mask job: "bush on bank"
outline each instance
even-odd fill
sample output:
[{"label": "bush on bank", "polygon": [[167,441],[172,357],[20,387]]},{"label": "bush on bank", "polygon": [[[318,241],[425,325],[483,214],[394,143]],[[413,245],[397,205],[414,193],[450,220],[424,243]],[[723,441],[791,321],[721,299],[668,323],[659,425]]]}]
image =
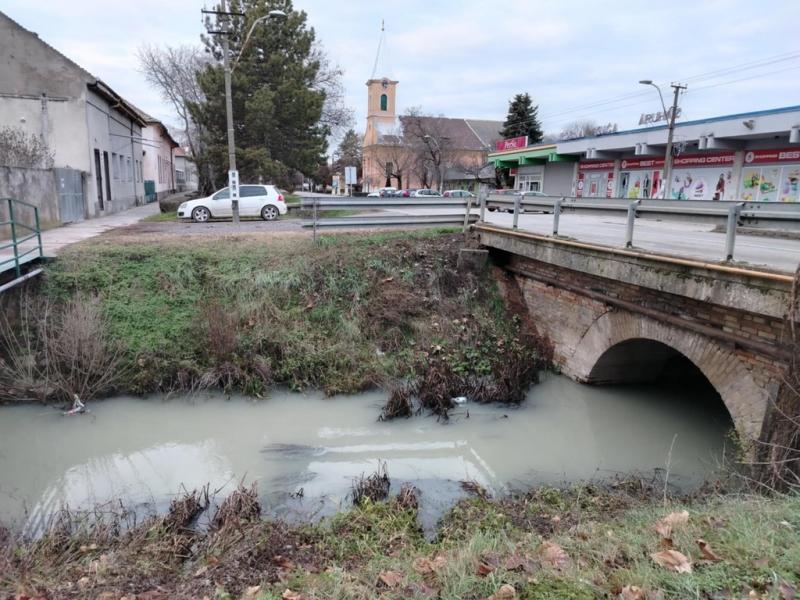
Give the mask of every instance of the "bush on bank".
[{"label": "bush on bank", "polygon": [[[275,382],[296,388],[319,387],[331,394],[356,392],[368,387],[419,376],[430,356],[461,377],[489,377],[512,358],[543,366],[543,356],[517,318],[510,318],[494,277],[456,272],[457,251],[464,239],[457,235],[431,231],[419,233],[332,236],[315,245],[308,239],[247,239],[233,236],[211,241],[179,239],[133,243],[101,238],[75,246],[48,267],[37,292],[17,299],[19,304],[32,309],[6,327],[25,343],[0,340],[4,360],[0,367],[0,385],[6,398],[71,399],[72,392],[89,398],[117,391],[141,393],[218,387],[260,396]],[[115,358],[112,378],[93,387],[64,385],[35,388],[15,385],[21,368],[45,373],[54,370],[47,340],[67,325],[80,333],[79,338],[101,340],[83,360],[88,366],[110,352]],[[100,313],[91,326],[75,312],[84,303],[96,304]]]}]

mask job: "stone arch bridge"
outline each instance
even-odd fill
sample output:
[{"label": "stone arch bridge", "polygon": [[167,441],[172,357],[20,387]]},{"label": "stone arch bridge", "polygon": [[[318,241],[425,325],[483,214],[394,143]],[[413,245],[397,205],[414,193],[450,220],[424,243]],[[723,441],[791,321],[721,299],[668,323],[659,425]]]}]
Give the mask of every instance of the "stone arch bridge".
[{"label": "stone arch bridge", "polygon": [[759,439],[766,430],[770,407],[779,395],[790,356],[785,325],[792,285],[792,275],[593,245],[483,224],[474,227],[482,245],[489,249],[494,262],[509,271],[509,283],[522,295],[538,331],[552,342],[555,361],[565,374],[578,381],[592,383],[639,382],[652,380],[662,374],[669,361],[680,356],[691,361],[714,387],[727,408],[739,433],[749,439]]}]

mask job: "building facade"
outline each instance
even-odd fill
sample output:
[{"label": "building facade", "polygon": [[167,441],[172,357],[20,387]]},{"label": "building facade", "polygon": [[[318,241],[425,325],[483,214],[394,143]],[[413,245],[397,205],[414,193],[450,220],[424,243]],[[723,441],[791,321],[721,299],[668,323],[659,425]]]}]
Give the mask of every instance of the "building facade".
[{"label": "building facade", "polygon": [[445,189],[455,188],[472,189],[480,180],[494,179],[494,167],[486,161],[489,151],[500,137],[501,121],[408,115],[400,116],[396,115],[396,96],[398,81],[387,78],[372,78],[366,82],[368,104],[367,121],[363,145],[363,191],[370,191],[386,186],[401,188],[439,187]]},{"label": "building facade", "polygon": [[175,163],[175,179],[176,191],[181,192],[189,191],[191,192],[199,190],[199,176],[197,167],[192,157],[188,156],[182,148],[178,147],[173,152]]},{"label": "building facade", "polygon": [[160,200],[176,191],[176,181],[174,152],[180,147],[169,133],[166,127],[159,121],[139,110],[146,124],[142,131],[143,156],[142,173],[148,201]]},{"label": "building facade", "polygon": [[79,171],[83,197],[82,218],[112,213],[142,203],[144,196],[141,172],[143,156],[142,131],[145,124],[135,109],[106,84],[89,73],[0,11],[0,126],[13,128],[39,137],[52,153],[54,167]]},{"label": "building facade", "polygon": [[674,134],[675,144],[672,173],[669,182],[664,181],[664,158],[668,131],[666,126],[651,127],[568,140],[547,146],[541,145],[490,154],[489,159],[498,168],[509,169],[516,189],[542,191],[549,195],[603,198],[665,198],[677,200],[800,202],[800,106],[787,107],[677,123]]}]

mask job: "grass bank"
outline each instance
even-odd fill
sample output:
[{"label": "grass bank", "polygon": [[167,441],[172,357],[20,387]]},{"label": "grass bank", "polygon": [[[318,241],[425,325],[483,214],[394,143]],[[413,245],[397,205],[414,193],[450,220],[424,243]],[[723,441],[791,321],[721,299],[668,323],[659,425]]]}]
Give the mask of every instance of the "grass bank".
[{"label": "grass bank", "polygon": [[258,520],[258,504],[250,490],[241,489],[220,506],[208,530],[199,533],[193,525],[206,500],[197,492],[174,501],[170,512],[123,531],[119,518],[94,527],[61,521],[49,534],[35,542],[16,542],[10,535],[0,536],[0,592],[16,597],[79,598],[198,598],[283,600],[401,598],[482,599],[615,598],[630,599],[705,598],[752,598],[793,599],[800,577],[800,499],[791,496],[768,500],[762,497],[706,495],[695,499],[670,499],[663,505],[658,491],[629,482],[604,488],[586,484],[566,490],[542,489],[502,501],[479,497],[459,503],[442,522],[435,540],[426,540],[417,525],[415,498],[407,493],[385,502],[369,502],[318,525],[295,526]]},{"label": "grass bank", "polygon": [[28,309],[2,329],[15,333],[1,337],[0,392],[7,399],[70,400],[74,392],[86,399],[116,392],[146,393],[218,387],[260,396],[274,383],[323,389],[328,393],[350,393],[419,376],[433,359],[457,376],[491,378],[497,369],[515,360],[540,365],[543,358],[534,344],[526,344],[524,326],[508,313],[493,272],[476,275],[456,271],[457,252],[463,241],[462,236],[437,230],[414,233],[327,236],[316,246],[308,238],[224,237],[213,240],[169,238],[143,241],[105,236],[74,246],[47,268],[39,289],[16,302]]}]

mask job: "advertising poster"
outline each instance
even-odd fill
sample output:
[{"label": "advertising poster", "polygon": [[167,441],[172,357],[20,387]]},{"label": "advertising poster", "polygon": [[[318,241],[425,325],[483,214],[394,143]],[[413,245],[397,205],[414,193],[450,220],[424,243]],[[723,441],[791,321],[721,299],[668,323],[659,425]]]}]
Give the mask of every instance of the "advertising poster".
[{"label": "advertising poster", "polygon": [[669,198],[680,200],[731,200],[735,196],[732,187],[732,180],[733,174],[731,169],[699,168],[697,169],[681,169],[673,171]]},{"label": "advertising poster", "polygon": [[779,201],[784,202],[800,202],[800,166],[788,166],[783,168],[781,183],[779,194]]}]

